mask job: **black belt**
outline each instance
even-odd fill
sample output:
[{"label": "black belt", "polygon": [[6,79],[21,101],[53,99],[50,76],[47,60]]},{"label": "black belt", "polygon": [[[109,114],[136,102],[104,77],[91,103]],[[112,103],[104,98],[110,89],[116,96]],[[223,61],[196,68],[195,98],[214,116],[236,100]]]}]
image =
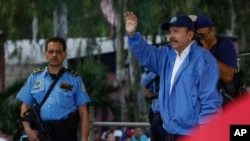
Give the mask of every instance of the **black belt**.
[{"label": "black belt", "polygon": [[65,128],[66,127],[67,129],[68,125],[68,120],[66,119],[62,119],[64,120],[54,120],[44,121],[43,123],[46,129],[47,128],[49,130],[56,128]]}]

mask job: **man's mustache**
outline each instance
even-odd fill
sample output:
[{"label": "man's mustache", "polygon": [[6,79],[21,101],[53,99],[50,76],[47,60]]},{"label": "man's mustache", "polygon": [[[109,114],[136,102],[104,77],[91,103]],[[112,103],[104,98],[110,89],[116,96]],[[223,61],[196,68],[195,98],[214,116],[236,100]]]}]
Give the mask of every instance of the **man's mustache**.
[{"label": "man's mustache", "polygon": [[170,43],[175,42],[179,42],[173,38],[170,38],[169,41]]},{"label": "man's mustache", "polygon": [[59,59],[55,58],[52,58],[49,60],[53,61],[57,61]]}]

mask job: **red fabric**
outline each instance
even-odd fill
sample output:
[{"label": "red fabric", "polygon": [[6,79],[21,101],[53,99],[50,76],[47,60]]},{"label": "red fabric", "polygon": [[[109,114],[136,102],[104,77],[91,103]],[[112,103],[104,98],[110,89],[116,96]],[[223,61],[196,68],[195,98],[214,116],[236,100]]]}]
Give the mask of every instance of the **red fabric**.
[{"label": "red fabric", "polygon": [[219,115],[208,121],[206,125],[203,126],[198,129],[195,129],[192,135],[187,137],[181,138],[177,141],[229,141],[230,139],[230,125],[233,124],[241,124],[246,125],[246,124],[250,125],[250,93],[248,93],[240,97],[234,102],[227,105],[223,108],[223,112]]},{"label": "red fabric", "polygon": [[134,129],[128,129],[127,131],[127,135],[128,137],[132,137],[134,131],[132,130]]}]

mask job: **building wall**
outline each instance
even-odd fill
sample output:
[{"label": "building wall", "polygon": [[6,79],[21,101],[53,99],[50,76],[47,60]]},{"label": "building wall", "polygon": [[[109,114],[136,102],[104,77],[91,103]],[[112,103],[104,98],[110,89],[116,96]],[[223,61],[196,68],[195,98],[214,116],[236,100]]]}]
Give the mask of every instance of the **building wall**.
[{"label": "building wall", "polygon": [[6,65],[5,75],[6,77],[5,82],[5,86],[7,87],[9,86],[17,80],[22,79],[20,78],[24,78],[26,79],[33,70],[39,67],[40,67],[42,66],[37,64],[35,65],[30,65],[32,64],[26,65],[21,65],[15,64],[17,65]]}]

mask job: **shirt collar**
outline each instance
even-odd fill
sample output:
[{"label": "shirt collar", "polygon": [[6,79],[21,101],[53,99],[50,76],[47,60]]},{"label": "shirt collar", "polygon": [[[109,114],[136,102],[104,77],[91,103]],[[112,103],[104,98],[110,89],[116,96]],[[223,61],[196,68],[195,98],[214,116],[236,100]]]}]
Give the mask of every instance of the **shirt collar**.
[{"label": "shirt collar", "polygon": [[44,76],[49,75],[48,69],[47,65],[44,70],[42,75]]}]

